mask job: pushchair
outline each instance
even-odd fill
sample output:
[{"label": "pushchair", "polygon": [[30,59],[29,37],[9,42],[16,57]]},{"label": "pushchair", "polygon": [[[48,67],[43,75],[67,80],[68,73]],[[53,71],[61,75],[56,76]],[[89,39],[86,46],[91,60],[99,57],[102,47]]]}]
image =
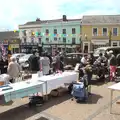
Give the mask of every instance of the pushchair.
[{"label": "pushchair", "polygon": [[80,81],[80,82],[73,83],[72,86],[71,93],[73,97],[72,100],[74,100],[75,99],[77,103],[82,102],[87,102],[89,95],[90,91],[89,90],[89,86],[87,78],[83,77],[82,77]]}]

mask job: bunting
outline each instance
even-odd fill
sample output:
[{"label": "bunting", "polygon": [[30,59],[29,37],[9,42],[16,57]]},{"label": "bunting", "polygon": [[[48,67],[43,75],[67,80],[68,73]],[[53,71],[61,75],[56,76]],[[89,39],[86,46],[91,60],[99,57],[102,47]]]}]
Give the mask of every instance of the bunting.
[{"label": "bunting", "polygon": [[[31,32],[31,36],[35,36],[33,37],[37,36],[35,37],[44,36],[48,36],[51,37],[49,36],[58,37],[81,37],[81,34],[54,34],[46,33],[48,34],[43,33],[36,31],[38,32]],[[20,30],[15,30],[14,29],[14,33],[19,32],[20,32]],[[23,32],[25,32],[25,30],[21,30]]]}]

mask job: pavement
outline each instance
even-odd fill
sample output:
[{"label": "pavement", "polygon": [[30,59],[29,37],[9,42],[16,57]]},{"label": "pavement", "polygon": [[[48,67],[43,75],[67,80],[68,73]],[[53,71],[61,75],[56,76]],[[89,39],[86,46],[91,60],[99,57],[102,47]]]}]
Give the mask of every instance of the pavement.
[{"label": "pavement", "polygon": [[14,101],[11,101],[10,103],[3,106],[1,104],[0,109],[0,120],[120,120],[120,105],[118,104],[116,104],[116,100],[115,98],[119,96],[119,92],[114,92],[114,100],[112,112],[114,113],[110,114],[109,106],[110,98],[110,91],[107,87],[115,83],[106,83],[102,84],[92,85],[92,94],[90,98],[89,96],[88,103],[76,103],[76,101],[72,101],[70,95],[66,94],[60,97],[55,97],[50,99],[42,106],[33,108],[29,108],[27,104],[29,102],[28,99],[29,98],[18,99]]}]

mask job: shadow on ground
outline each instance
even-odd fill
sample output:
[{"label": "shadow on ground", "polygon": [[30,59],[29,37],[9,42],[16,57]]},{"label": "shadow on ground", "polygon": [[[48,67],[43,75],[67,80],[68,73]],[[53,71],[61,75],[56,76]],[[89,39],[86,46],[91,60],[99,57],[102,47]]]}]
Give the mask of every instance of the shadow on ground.
[{"label": "shadow on ground", "polygon": [[21,107],[14,108],[0,114],[0,120],[24,120],[35,115],[36,114],[41,112],[53,106],[61,103],[71,98],[71,96],[67,94],[61,97],[56,97],[52,98],[43,105],[44,106],[39,107],[35,107],[29,108],[27,104],[25,105],[19,106]]},{"label": "shadow on ground", "polygon": [[102,95],[95,94],[93,94],[89,96],[87,103],[90,104],[97,104],[98,100],[104,97],[100,96]]},{"label": "shadow on ground", "polygon": [[[24,120],[33,116],[37,114],[38,113],[42,112],[47,109],[55,105],[57,105],[61,103],[70,99],[71,99],[71,95],[67,94],[63,95],[65,96],[60,97],[56,97],[52,98],[43,105],[44,106],[39,107],[35,107],[29,108],[27,104],[25,105],[19,106],[21,107],[14,108],[0,114],[0,120]],[[87,104],[96,104],[99,99],[103,97],[101,96],[96,94],[92,94],[89,98]]]}]

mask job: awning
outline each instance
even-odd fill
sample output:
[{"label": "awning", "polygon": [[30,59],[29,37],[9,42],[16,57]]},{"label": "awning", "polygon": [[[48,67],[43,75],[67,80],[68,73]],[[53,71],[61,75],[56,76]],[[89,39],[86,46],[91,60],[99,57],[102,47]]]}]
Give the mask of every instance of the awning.
[{"label": "awning", "polygon": [[109,39],[105,40],[91,40],[91,42],[95,45],[105,45],[109,43]]}]

